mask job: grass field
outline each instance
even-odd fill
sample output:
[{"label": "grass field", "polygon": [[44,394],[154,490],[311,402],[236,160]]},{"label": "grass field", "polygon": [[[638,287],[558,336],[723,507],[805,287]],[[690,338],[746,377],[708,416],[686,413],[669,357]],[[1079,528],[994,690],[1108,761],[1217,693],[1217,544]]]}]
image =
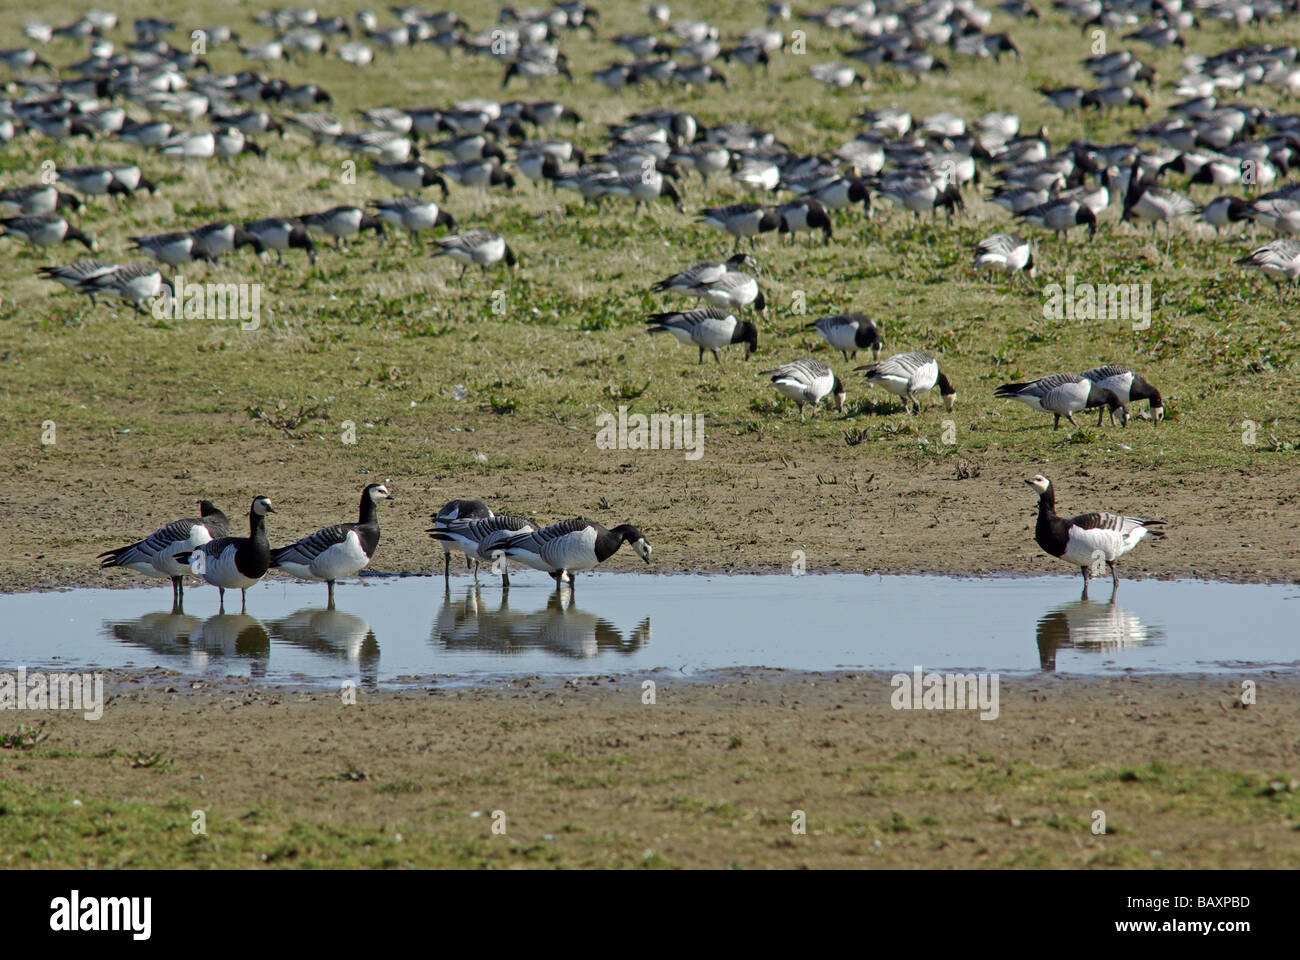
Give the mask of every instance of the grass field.
[{"label": "grass field", "polygon": [[[521,188],[487,195],[453,186],[447,207],[463,224],[502,231],[520,256],[520,269],[454,284],[455,267],[402,237],[323,252],[315,270],[294,250],[282,268],[240,252],[203,279],[263,284],[261,328],[248,332],[229,320],[159,320],[87,302],[35,277],[35,267],[82,256],[70,246],[32,252],[0,240],[0,438],[9,475],[0,516],[30,558],[6,558],[6,581],[76,582],[87,557],[204,494],[235,514],[258,491],[293,503],[283,521],[303,530],[351,505],[367,471],[417,495],[418,514],[393,512],[381,565],[420,567],[424,510],[451,495],[492,495],[539,517],[613,513],[660,531],[665,564],[690,567],[689,547],[717,566],[705,543],[732,533],[691,515],[774,463],[805,463],[841,481],[950,478],[958,458],[981,465],[985,477],[955,488],[955,500],[1001,505],[989,477],[1020,478],[1031,464],[1050,463],[1066,500],[1077,477],[1102,477],[1109,508],[1167,510],[1160,491],[1188,483],[1217,509],[1232,510],[1248,484],[1276,490],[1278,507],[1295,503],[1297,414],[1293,304],[1278,306],[1271,285],[1232,266],[1253,244],[1244,234],[1216,240],[1204,225],[1177,231],[1169,252],[1107,210],[1095,242],[1040,240],[1038,285],[1016,287],[970,274],[972,244],[1013,222],[970,189],[966,214],[917,223],[881,198],[870,221],[857,209],[838,212],[835,243],[786,245],[771,234],[756,249],[769,302],[755,362],[697,366],[692,351],[643,333],[644,314],[662,308],[648,285],[698,259],[726,254],[730,239],[692,221],[693,209],[742,197],[719,178],[706,192],[692,173],[684,187],[686,215],[666,205],[637,215],[614,200],[597,212],[568,194]],[[837,93],[805,76],[845,38],[806,23],[808,53],[777,55],[769,73],[731,66],[731,89],[607,91],[589,76],[621,51],[581,32],[564,40],[577,79],[508,89],[505,96],[564,100],[586,120],[572,135],[589,152],[600,148],[605,124],[660,102],[693,111],[703,124],[741,118],[771,129],[796,149],[827,152],[857,132],[853,117],[865,107],[899,105],[919,117],[947,109],[973,120],[992,108],[1018,111],[1028,131],[1045,124],[1055,145],[1086,136],[1112,142],[1142,119],[1136,109],[1102,117],[1060,114],[1029,89],[1079,81],[1093,41],[1053,11],[1041,23],[1006,23],[1026,57],[998,64],[953,61],[951,74],[914,79],[880,72],[865,93]],[[157,197],[91,204],[81,223],[111,258],[129,259],[127,237],[224,220],[299,213],[396,194],[360,160],[354,184],[342,183],[346,153],[293,136],[263,138],[268,157],[184,165],[122,144],[18,139],[0,154],[5,184],[32,182],[42,166],[136,158],[161,185]],[[355,129],[363,106],[437,105],[498,90],[499,64],[431,49],[391,51],[359,70],[328,56],[270,68],[292,82],[316,80],[334,95],[333,112]],[[1134,365],[1165,393],[1166,424],[1051,432],[1047,419],[991,396],[997,383],[1108,362]],[[805,325],[820,314],[860,309],[884,324],[888,351],[930,350],[959,390],[951,419],[934,403],[918,418],[864,382]],[[597,450],[595,416],[625,404],[634,412],[704,413],[708,440],[701,461],[680,465],[678,455]],[[1151,283],[1151,328],[1135,332],[1128,321],[1046,321],[1042,284]],[[757,371],[808,354],[828,360],[849,386],[849,407],[801,423]],[[183,25],[232,20],[254,7],[123,4],[120,15],[171,14]],[[638,4],[607,9],[600,35],[643,28]],[[724,4],[695,11],[741,27],[758,22],[751,4]],[[1249,569],[1284,577],[1296,527],[1284,523],[1287,548]],[[1193,35],[1194,49],[1212,52],[1240,38],[1211,25]],[[1138,49],[1166,80],[1178,74],[1176,54]],[[208,56],[217,71],[247,68],[236,49],[216,47]],[[0,16],[5,44],[19,43],[22,15]],[[79,48],[57,39],[46,52],[56,62],[73,60]],[[978,568],[947,549],[930,567]],[[1154,570],[1191,570],[1186,557],[1153,560]],[[47,521],[67,508],[82,519],[74,529]],[[56,444],[42,445],[42,423],[56,422]],[[75,8],[57,4],[42,13],[54,23]],[[344,420],[356,423],[356,445],[343,444]],[[477,28],[484,11],[454,4]],[[1175,98],[1161,85],[1152,116]],[[248,42],[270,32],[241,22]],[[1259,87],[1265,105],[1291,106]],[[754,550],[740,565],[770,564]]]}]

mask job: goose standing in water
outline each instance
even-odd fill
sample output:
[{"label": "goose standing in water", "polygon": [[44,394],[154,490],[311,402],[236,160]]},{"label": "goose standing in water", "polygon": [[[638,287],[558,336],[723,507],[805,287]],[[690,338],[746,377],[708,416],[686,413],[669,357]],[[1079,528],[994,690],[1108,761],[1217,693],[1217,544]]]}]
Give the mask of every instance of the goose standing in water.
[{"label": "goose standing in water", "polygon": [[634,550],[648,565],[651,561],[652,547],[638,528],[626,523],[609,530],[597,523],[581,518],[575,518],[505,538],[496,546],[508,556],[528,566],[546,572],[555,580],[557,588],[567,579],[574,586],[573,572],[596,567],[613,555],[624,542],[631,544]]},{"label": "goose standing in water", "polygon": [[328,589],[328,608],[334,609],[334,581],[356,574],[372,560],[380,539],[377,505],[379,500],[395,500],[384,484],[370,484],[362,491],[358,522],[340,524],[321,529],[289,545],[272,550],[270,557],[270,566],[282,569],[300,579],[326,582]]},{"label": "goose standing in water", "polygon": [[467,569],[473,565],[477,575],[477,557],[472,555],[474,545],[460,538],[438,537],[437,533],[446,532],[448,527],[459,521],[487,519],[494,517],[493,511],[482,500],[458,499],[447,502],[430,520],[435,525],[426,531],[439,541],[444,553],[444,586],[449,586],[450,551],[453,545],[459,547],[465,555]]},{"label": "goose standing in water", "polygon": [[190,551],[214,539],[227,536],[229,531],[227,516],[209,501],[203,499],[199,504],[200,517],[181,519],[168,524],[135,543],[100,554],[101,568],[124,567],[150,577],[167,577],[171,579],[174,605],[179,605],[183,598],[183,576],[190,572],[187,552],[184,561],[177,561],[173,555],[178,551]]},{"label": "goose standing in water", "polygon": [[[535,531],[539,529],[533,521],[519,515],[507,514],[475,519],[435,520],[435,527],[427,531],[433,539],[441,543],[446,552],[451,544],[461,549],[469,560],[474,559],[474,573],[476,582],[478,562],[493,562],[497,556],[505,557],[503,543],[517,535]],[[502,588],[508,588],[510,583],[507,563],[503,562],[502,575]]]},{"label": "goose standing in water", "polygon": [[1024,481],[1039,493],[1039,508],[1035,531],[1035,540],[1044,551],[1079,567],[1083,576],[1085,596],[1093,565],[1103,560],[1111,573],[1114,589],[1118,587],[1119,580],[1114,564],[1117,559],[1133,549],[1148,534],[1160,539],[1165,533],[1149,528],[1165,523],[1160,520],[1099,512],[1079,515],[1067,519],[1057,516],[1055,509],[1055,491],[1050,481],[1042,475],[1036,475]]},{"label": "goose standing in water", "polygon": [[250,535],[244,538],[227,536],[211,540],[187,552],[173,552],[170,557],[179,563],[190,562],[192,572],[208,583],[218,587],[220,608],[224,612],[224,593],[226,589],[241,589],[241,612],[246,605],[246,590],[260,580],[269,569],[271,553],[265,527],[264,516],[276,512],[266,496],[258,496],[252,501],[249,513]]}]

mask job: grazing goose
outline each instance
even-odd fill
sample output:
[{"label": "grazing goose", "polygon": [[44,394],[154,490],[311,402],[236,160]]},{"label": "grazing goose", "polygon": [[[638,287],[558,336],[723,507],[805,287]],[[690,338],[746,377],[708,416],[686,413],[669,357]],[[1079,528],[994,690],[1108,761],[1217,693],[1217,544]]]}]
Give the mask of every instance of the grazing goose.
[{"label": "grazing goose", "polygon": [[183,597],[183,576],[190,572],[187,553],[179,554],[186,559],[179,563],[175,557],[177,551],[190,551],[214,539],[227,536],[229,532],[227,516],[208,500],[201,500],[199,504],[199,517],[178,520],[156,530],[145,538],[132,544],[102,553],[98,557],[101,568],[123,567],[150,577],[171,579],[174,605],[179,605]]},{"label": "grazing goose", "polygon": [[956,402],[956,392],[948,379],[940,370],[936,359],[924,352],[909,352],[892,356],[883,361],[874,362],[854,369],[864,373],[869,383],[879,385],[889,392],[904,398],[905,408],[909,409],[915,403],[915,413],[919,415],[922,406],[916,394],[928,392],[937,385],[946,409],[951,412]]},{"label": "grazing goose", "polygon": [[807,325],[807,329],[816,329],[831,347],[841,351],[846,361],[855,358],[858,350],[868,348],[872,350],[873,360],[878,359],[879,353],[885,345],[879,329],[872,321],[860,313],[849,313],[823,317]]},{"label": "grazing goose", "polygon": [[11,236],[22,239],[32,246],[49,246],[69,240],[76,240],[92,252],[97,252],[98,244],[78,229],[72,226],[61,216],[55,213],[36,216],[14,217],[0,219],[0,236]]},{"label": "grazing goose", "polygon": [[753,323],[739,320],[733,311],[727,308],[709,307],[655,314],[646,320],[650,334],[669,332],[684,344],[697,346],[700,350],[698,363],[702,363],[705,350],[711,351],[715,358],[715,362],[720,364],[719,349],[731,343],[743,343],[747,345],[745,360],[757,349],[757,330]]},{"label": "grazing goose", "polygon": [[925,176],[908,176],[883,180],[879,191],[898,206],[913,213],[918,222],[922,211],[935,211],[944,207],[950,220],[957,209],[964,209],[964,200],[956,183],[947,183]]},{"label": "grazing goose", "polygon": [[[462,519],[442,520],[434,518],[435,526],[427,531],[433,539],[441,543],[447,556],[448,545],[455,545],[464,552],[468,561],[472,558],[474,562],[474,576],[477,581],[478,562],[492,563],[496,556],[505,556],[502,544],[514,535],[539,530],[533,521],[519,515],[508,514],[476,519]],[[509,587],[508,564],[503,564],[502,577],[502,587]]]},{"label": "grazing goose", "polygon": [[355,206],[340,205],[321,212],[302,215],[298,218],[307,229],[319,231],[334,238],[336,248],[345,248],[344,238],[357,236],[365,230],[373,231],[383,243],[385,236],[384,223],[382,219]]},{"label": "grazing goose", "polygon": [[1300,279],[1300,241],[1285,236],[1253,251],[1248,255],[1235,261],[1236,265],[1246,268],[1257,269],[1277,282],[1278,303],[1282,302],[1282,283],[1288,280],[1294,284]]},{"label": "grazing goose", "polygon": [[1113,562],[1132,549],[1149,534],[1157,538],[1164,537],[1163,532],[1149,528],[1165,522],[1156,519],[1109,514],[1103,512],[1081,515],[1066,519],[1057,516],[1055,509],[1055,492],[1051,482],[1041,474],[1025,480],[1039,495],[1039,507],[1034,539],[1045,552],[1080,567],[1086,592],[1092,568],[1099,561],[1104,561],[1112,575],[1113,585],[1117,590],[1119,579]]},{"label": "grazing goose", "polygon": [[[458,499],[447,502],[430,520],[435,525],[425,532],[433,534],[456,523],[474,520],[490,519],[494,516],[493,511],[482,500]],[[477,573],[477,558],[465,544],[458,540],[434,537],[441,543],[444,553],[444,582],[449,585],[449,559],[451,546],[458,546],[465,555],[467,568],[473,564]]]},{"label": "grazing goose", "polygon": [[164,288],[172,289],[171,281],[163,277],[158,268],[152,263],[137,262],[123,265],[110,272],[98,273],[88,277],[77,286],[76,291],[91,297],[93,303],[97,296],[104,295],[115,297],[131,304],[137,314],[144,313],[141,304],[158,296]]},{"label": "grazing goose", "polygon": [[266,496],[257,496],[252,502],[249,513],[250,535],[246,537],[223,536],[197,546],[192,551],[172,553],[172,558],[180,563],[189,562],[193,572],[207,583],[218,587],[220,609],[224,612],[224,593],[226,589],[241,589],[241,612],[246,604],[246,590],[264,576],[270,566],[270,549],[264,522],[265,514],[276,512]]},{"label": "grazing goose", "polygon": [[1058,372],[1030,382],[1005,384],[996,388],[995,397],[1019,400],[1033,409],[1052,414],[1054,418],[1054,430],[1058,428],[1062,416],[1077,428],[1073,414],[1085,409],[1104,406],[1113,412],[1117,408],[1121,410],[1121,421],[1126,427],[1128,420],[1128,411],[1115,392],[1081,375]]},{"label": "grazing goose", "polygon": [[757,268],[757,263],[751,255],[744,253],[739,253],[724,261],[709,261],[701,262],[654,284],[650,289],[654,292],[667,292],[684,296],[701,297],[700,287],[717,281],[731,271],[744,267]]},{"label": "grazing goose", "polygon": [[1160,221],[1166,225],[1166,254],[1171,240],[1173,219],[1198,212],[1199,206],[1188,198],[1171,190],[1155,186],[1141,175],[1140,157],[1134,161],[1130,176],[1121,221],[1145,220],[1151,223],[1153,232]]},{"label": "grazing goose", "polygon": [[736,240],[737,248],[743,238],[748,237],[752,248],[756,234],[778,229],[780,225],[780,218],[774,211],[756,203],[740,203],[722,207],[706,208],[700,212],[698,220],[714,228],[731,234]]},{"label": "grazing goose", "polygon": [[[1202,208],[1200,212],[1201,219],[1215,228],[1216,236],[1225,227],[1240,222],[1253,220],[1259,217],[1258,205],[1234,196],[1225,195],[1216,198]],[[1300,226],[1300,217],[1296,222]]]},{"label": "grazing goose", "polygon": [[393,185],[409,193],[413,193],[431,185],[440,186],[443,200],[447,200],[448,190],[446,181],[439,171],[425,163],[416,161],[402,163],[371,163],[371,169]]},{"label": "grazing goose", "polygon": [[388,200],[371,201],[369,205],[375,209],[378,217],[397,227],[405,229],[411,237],[415,237],[420,231],[440,226],[455,229],[456,221],[448,212],[441,208],[433,200],[411,195],[406,195]]},{"label": "grazing goose", "polygon": [[1076,199],[1060,198],[1019,211],[1016,216],[1034,225],[1051,231],[1058,237],[1077,225],[1087,225],[1090,239],[1095,236],[1097,229],[1097,218],[1092,208]]},{"label": "grazing goose", "polygon": [[532,568],[546,572],[556,581],[557,588],[567,579],[573,588],[573,572],[595,567],[613,555],[624,542],[628,543],[647,564],[651,563],[652,548],[642,533],[634,526],[625,523],[609,530],[597,523],[581,518],[575,518],[538,529],[505,537],[496,546],[508,557],[513,558]]},{"label": "grazing goose", "polygon": [[479,265],[485,277],[488,267],[504,259],[507,267],[514,268],[517,263],[516,256],[501,235],[487,230],[472,230],[445,239],[430,241],[439,247],[432,257],[449,256],[463,264],[458,280],[463,284],[465,272],[471,264]]},{"label": "grazing goose", "polygon": [[805,420],[804,409],[805,404],[811,404],[816,408],[822,399],[828,395],[833,395],[838,412],[843,412],[845,391],[841,382],[828,365],[819,360],[807,359],[792,362],[770,370],[761,371],[762,375],[768,375],[775,389],[783,396],[795,401],[798,406],[801,422]]},{"label": "grazing goose", "polygon": [[191,232],[172,232],[148,236],[129,237],[134,249],[142,252],[157,262],[173,266],[188,263],[194,259],[197,242]]},{"label": "grazing goose", "polygon": [[61,209],[70,207],[79,212],[84,209],[85,204],[75,196],[60,191],[52,184],[36,183],[0,191],[0,212],[7,216],[36,216],[54,213]]},{"label": "grazing goose", "polygon": [[756,280],[749,275],[740,271],[728,269],[721,277],[697,284],[695,293],[711,306],[742,309],[752,303],[756,311],[761,312],[766,309],[766,302]]},{"label": "grazing goose", "polygon": [[301,221],[294,218],[271,217],[251,222],[245,224],[243,229],[258,240],[264,249],[275,250],[278,264],[283,265],[283,251],[287,249],[303,249],[314,266],[317,259],[316,247]]},{"label": "grazing goose", "polygon": [[[1150,415],[1155,427],[1164,419],[1164,408],[1161,392],[1130,368],[1118,365],[1104,365],[1084,372],[1082,376],[1115,394],[1121,404],[1126,407],[1134,401],[1149,400]],[[1098,427],[1101,426],[1105,410],[1099,409]],[[1114,408],[1110,407],[1111,421],[1114,424]]]},{"label": "grazing goose", "polygon": [[1031,244],[1018,235],[999,233],[982,240],[976,247],[973,266],[976,270],[983,269],[992,269],[1013,276],[1023,272],[1031,280],[1035,274],[1035,266]]},{"label": "grazing goose", "polygon": [[369,484],[361,494],[359,522],[340,524],[321,529],[289,545],[272,550],[269,566],[282,569],[300,579],[326,582],[328,589],[328,608],[334,608],[334,581],[356,574],[372,560],[380,539],[377,505],[378,500],[395,500],[383,483]]},{"label": "grazing goose", "polygon": [[[87,259],[64,265],[54,265],[42,267],[38,271],[43,278],[56,281],[70,291],[79,292],[83,283],[112,273],[119,269],[117,264],[96,259]],[[91,293],[92,304],[96,303],[94,293]]]},{"label": "grazing goose", "polygon": [[801,199],[778,206],[774,211],[780,219],[779,233],[789,235],[791,243],[795,242],[797,232],[822,230],[824,242],[828,244],[833,238],[833,228],[828,212],[822,203],[814,199]]},{"label": "grazing goose", "polygon": [[219,221],[191,230],[194,240],[193,253],[215,263],[220,256],[244,246],[252,246],[256,254],[261,254],[265,248],[261,241],[255,236],[242,228],[227,222]]}]

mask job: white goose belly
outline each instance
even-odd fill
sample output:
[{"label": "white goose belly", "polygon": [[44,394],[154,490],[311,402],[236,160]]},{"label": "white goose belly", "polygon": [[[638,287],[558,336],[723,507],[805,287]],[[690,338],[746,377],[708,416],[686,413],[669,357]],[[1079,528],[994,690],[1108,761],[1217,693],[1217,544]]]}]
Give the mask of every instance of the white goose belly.
[{"label": "white goose belly", "polygon": [[308,580],[331,581],[354,575],[367,566],[370,560],[363,550],[358,536],[354,531],[350,531],[344,540],[327,548],[307,563],[289,560],[281,560],[279,566],[297,577]]},{"label": "white goose belly", "polygon": [[258,579],[250,578],[239,571],[235,564],[236,546],[230,545],[224,548],[218,556],[204,555],[205,570],[200,577],[210,584],[225,589],[245,589],[256,584]]}]

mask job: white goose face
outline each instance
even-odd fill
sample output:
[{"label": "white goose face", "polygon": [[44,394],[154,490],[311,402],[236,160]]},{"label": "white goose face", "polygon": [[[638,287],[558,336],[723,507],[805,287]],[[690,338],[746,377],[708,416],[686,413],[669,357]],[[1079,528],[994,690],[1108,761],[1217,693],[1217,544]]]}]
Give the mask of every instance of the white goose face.
[{"label": "white goose face", "polygon": [[273,507],[269,498],[262,496],[257,496],[253,502],[252,507],[253,512],[261,516],[276,512]]},{"label": "white goose face", "polygon": [[370,487],[370,497],[372,501],[377,501],[386,499],[391,500],[395,499],[384,484],[380,484]]},{"label": "white goose face", "polygon": [[632,543],[632,547],[641,558],[648,564],[651,562],[652,548],[646,539],[643,537],[636,540]]},{"label": "white goose face", "polygon": [[1162,405],[1153,408],[1152,412],[1154,425],[1158,425],[1164,418],[1164,407]]},{"label": "white goose face", "polygon": [[956,400],[956,393],[946,395],[942,397],[947,411],[951,412],[955,406]]},{"label": "white goose face", "polygon": [[1025,482],[1035,489],[1040,495],[1046,493],[1050,486],[1050,481],[1042,475],[1035,475],[1034,477],[1028,478]]}]

